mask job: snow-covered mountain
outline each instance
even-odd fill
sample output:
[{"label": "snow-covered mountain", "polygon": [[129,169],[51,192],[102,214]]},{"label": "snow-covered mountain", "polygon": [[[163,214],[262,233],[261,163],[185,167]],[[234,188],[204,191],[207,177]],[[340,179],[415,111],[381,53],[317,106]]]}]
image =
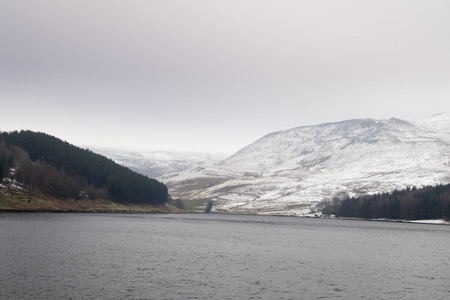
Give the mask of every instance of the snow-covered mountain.
[{"label": "snow-covered mountain", "polygon": [[136,172],[146,175],[152,179],[165,174],[176,172],[208,164],[212,164],[220,162],[228,156],[224,154],[191,152],[171,151],[131,150],[127,150],[115,148],[95,147],[89,147],[94,152],[103,155],[111,159],[117,163],[127,167]]},{"label": "snow-covered mountain", "polygon": [[424,120],[410,122],[397,119],[382,120],[362,119],[295,128],[269,134],[241,150],[222,162],[163,176],[158,179],[166,184],[172,197],[189,200],[202,199],[215,201],[213,211],[272,214],[309,215],[316,213],[319,204],[334,198],[391,191],[411,186],[433,185],[450,182],[450,114],[439,114]]}]

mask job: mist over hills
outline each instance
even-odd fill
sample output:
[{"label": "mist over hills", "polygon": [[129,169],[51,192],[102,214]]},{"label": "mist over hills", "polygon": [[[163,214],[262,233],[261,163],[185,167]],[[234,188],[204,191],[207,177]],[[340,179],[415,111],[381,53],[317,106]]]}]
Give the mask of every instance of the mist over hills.
[{"label": "mist over hills", "polygon": [[411,186],[435,185],[450,182],[450,114],[439,114],[423,120],[411,122],[393,118],[388,120],[360,119],[302,127],[272,133],[265,136],[221,162],[161,176],[159,180],[163,181],[168,187],[172,197],[189,200],[202,199],[215,201],[213,211],[271,214],[312,215],[316,214],[320,204],[331,199],[386,192]]},{"label": "mist over hills", "polygon": [[88,147],[93,151],[109,158],[119,164],[127,167],[136,172],[140,173],[149,177],[154,178],[170,173],[177,172],[204,165],[214,164],[219,162],[228,157],[228,154],[177,151],[159,150],[128,150],[109,147]]}]

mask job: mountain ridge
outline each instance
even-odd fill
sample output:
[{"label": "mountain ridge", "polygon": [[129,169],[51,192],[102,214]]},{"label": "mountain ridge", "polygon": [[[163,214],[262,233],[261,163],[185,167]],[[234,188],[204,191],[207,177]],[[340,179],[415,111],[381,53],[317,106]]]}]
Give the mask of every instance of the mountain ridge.
[{"label": "mountain ridge", "polygon": [[415,121],[406,121],[396,118],[386,120],[366,119],[358,119],[300,127],[269,133],[218,164],[159,177],[168,187],[173,197],[190,200],[196,199],[215,200],[213,211],[242,212],[252,213],[308,215],[317,213],[316,205],[336,197],[353,196],[391,191],[409,186],[423,186],[450,182],[449,158],[450,154],[449,114],[439,114],[423,120]]}]

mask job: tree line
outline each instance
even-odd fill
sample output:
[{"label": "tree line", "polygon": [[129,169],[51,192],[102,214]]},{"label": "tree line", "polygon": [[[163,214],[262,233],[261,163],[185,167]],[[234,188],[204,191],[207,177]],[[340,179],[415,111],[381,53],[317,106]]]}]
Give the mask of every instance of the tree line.
[{"label": "tree line", "polygon": [[15,169],[11,176],[31,191],[36,190],[62,199],[86,197],[93,199],[102,198],[111,200],[120,203],[132,203],[156,205],[166,203],[168,199],[168,191],[166,186],[156,180],[135,172],[87,149],[80,148],[47,134],[30,131],[1,132],[0,137],[0,180],[7,176],[10,169]]},{"label": "tree line", "polygon": [[409,187],[400,191],[396,190],[391,193],[384,193],[373,195],[368,195],[356,198],[348,198],[338,201],[334,201],[322,211],[327,214],[334,214],[338,217],[373,218],[404,219],[410,220],[429,219],[450,219],[450,184],[445,185],[441,185],[435,186],[428,186],[418,189],[415,187]]}]

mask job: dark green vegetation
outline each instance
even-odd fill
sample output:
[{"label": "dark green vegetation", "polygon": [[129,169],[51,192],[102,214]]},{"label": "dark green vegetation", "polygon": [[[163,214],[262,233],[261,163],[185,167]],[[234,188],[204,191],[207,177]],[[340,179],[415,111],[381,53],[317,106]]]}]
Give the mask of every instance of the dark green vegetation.
[{"label": "dark green vegetation", "polygon": [[[208,202],[208,200],[201,199],[189,200],[185,200],[177,199],[176,206],[183,209],[187,212],[192,213],[197,213],[204,212],[207,206]],[[179,203],[177,202],[181,202],[181,206]]]},{"label": "dark green vegetation", "polygon": [[405,189],[401,191],[395,191],[391,193],[386,193],[356,198],[349,198],[339,201],[335,201],[322,211],[326,214],[334,214],[338,217],[371,218],[405,219],[408,220],[431,219],[450,219],[450,184],[432,187],[430,186],[418,189],[414,187]]},{"label": "dark green vegetation", "polygon": [[[118,203],[142,204],[157,205],[166,203],[169,197],[167,187],[163,184],[155,180],[134,172],[127,168],[120,165],[105,157],[86,149],[82,149],[52,136],[46,134],[29,131],[11,132],[0,133],[0,181],[7,176],[11,186],[15,181],[30,192],[36,191],[62,199],[108,199]],[[14,189],[10,187],[9,192],[13,193]],[[13,168],[14,172],[8,172]]]}]

